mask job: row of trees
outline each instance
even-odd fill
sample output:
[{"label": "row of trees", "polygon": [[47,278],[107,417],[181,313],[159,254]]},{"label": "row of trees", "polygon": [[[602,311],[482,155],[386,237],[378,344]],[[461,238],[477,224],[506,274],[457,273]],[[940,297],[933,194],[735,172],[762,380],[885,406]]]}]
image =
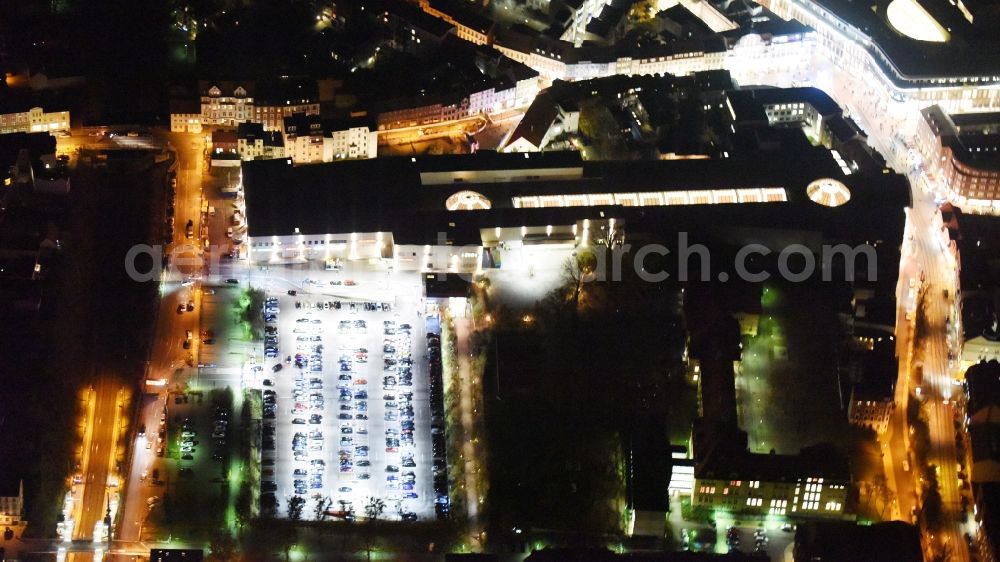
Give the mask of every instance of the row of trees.
[{"label": "row of trees", "polygon": [[620,533],[625,489],[625,461],[629,439],[639,431],[655,427],[665,448],[668,438],[665,429],[672,414],[683,408],[680,402],[694,400],[684,380],[681,360],[685,338],[678,289],[664,284],[652,284],[629,278],[629,265],[622,267],[626,277],[616,282],[597,281],[595,274],[600,265],[612,261],[597,254],[609,252],[607,244],[578,252],[565,264],[563,283],[530,311],[505,310],[498,306],[490,310],[497,340],[487,373],[495,373],[501,399],[487,403],[489,457],[504,460],[491,466],[489,509],[490,527],[501,537],[515,527],[561,529],[588,538]]},{"label": "row of trees", "polygon": [[[290,498],[287,505],[287,519],[282,520],[266,517],[252,520],[242,527],[237,539],[227,529],[220,529],[212,535],[209,547],[210,551],[209,559],[213,562],[227,562],[235,560],[258,561],[273,560],[274,553],[281,552],[287,562],[296,546],[304,537],[303,532],[308,528],[302,526],[301,519],[307,502],[306,498],[297,495]],[[337,531],[341,534],[340,551],[347,551],[349,537],[356,533],[362,541],[361,546],[369,561],[377,548],[380,533],[384,532],[381,519],[386,510],[386,503],[380,498],[370,497],[364,507],[365,520],[358,525],[340,524],[311,528],[319,538],[326,531]],[[314,518],[318,521],[326,521],[326,513],[332,504],[330,498],[318,494],[312,497],[314,501]]]}]

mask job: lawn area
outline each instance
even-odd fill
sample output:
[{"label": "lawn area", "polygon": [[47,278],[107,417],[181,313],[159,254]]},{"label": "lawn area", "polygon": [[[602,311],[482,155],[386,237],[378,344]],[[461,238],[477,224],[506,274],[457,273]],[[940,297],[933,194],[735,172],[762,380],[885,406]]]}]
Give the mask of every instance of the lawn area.
[{"label": "lawn area", "polygon": [[843,409],[838,370],[843,335],[837,313],[837,295],[827,286],[808,284],[777,284],[766,287],[761,298],[762,310],[757,335],[745,339],[743,358],[737,379],[737,388],[741,426],[748,431],[751,451],[765,453],[773,449],[780,454],[796,454],[802,447],[826,441],[834,443],[843,451],[848,447],[847,418]]}]

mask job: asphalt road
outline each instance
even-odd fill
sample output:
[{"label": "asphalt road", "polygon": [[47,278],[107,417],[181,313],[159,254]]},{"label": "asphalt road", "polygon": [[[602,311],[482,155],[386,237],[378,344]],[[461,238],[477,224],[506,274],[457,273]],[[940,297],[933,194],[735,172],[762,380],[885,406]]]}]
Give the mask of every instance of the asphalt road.
[{"label": "asphalt road", "polygon": [[90,438],[85,445],[84,468],[84,491],[73,535],[74,540],[93,540],[95,525],[105,517],[107,510],[107,483],[115,458],[115,447],[121,394],[119,385],[110,377],[102,377],[95,386],[95,407],[90,423]]},{"label": "asphalt road", "polygon": [[[908,215],[907,233],[913,237],[907,242],[900,270],[901,286],[907,286],[909,276],[923,273],[925,286],[926,337],[913,355],[923,360],[923,382],[913,376],[914,363],[901,356],[900,379],[896,386],[903,392],[912,392],[919,383],[928,398],[927,408],[931,437],[930,463],[940,466],[939,483],[947,521],[941,541],[948,544],[948,560],[963,562],[970,559],[958,520],[966,518],[961,512],[957,475],[957,456],[953,423],[955,416],[954,390],[949,359],[948,318],[956,304],[944,294],[955,295],[956,269],[943,242],[940,211],[923,186],[929,181],[920,168],[913,169],[898,144],[894,144],[893,135],[900,134],[905,138],[912,138],[918,116],[912,106],[882,101],[860,79],[826,65],[826,71],[816,73],[827,77],[830,81],[817,83],[840,103],[851,110],[852,116],[867,133],[872,144],[896,170],[907,173],[914,203]],[[919,488],[918,472],[903,470],[902,459],[912,458],[907,449],[905,421],[905,402],[897,401],[897,411],[893,421],[889,446],[896,468],[893,472],[899,504],[898,517],[910,521],[910,510],[914,504],[912,491]],[[905,298],[897,300],[897,336],[904,351],[912,335],[912,326],[906,321]]]}]

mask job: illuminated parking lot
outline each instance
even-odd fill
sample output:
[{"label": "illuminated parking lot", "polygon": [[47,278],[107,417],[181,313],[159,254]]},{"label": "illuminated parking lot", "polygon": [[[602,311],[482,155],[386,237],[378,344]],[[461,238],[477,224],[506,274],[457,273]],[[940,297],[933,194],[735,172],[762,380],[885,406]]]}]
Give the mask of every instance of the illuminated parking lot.
[{"label": "illuminated parking lot", "polygon": [[435,517],[432,480],[431,425],[428,390],[425,321],[418,311],[422,307],[420,275],[367,270],[341,272],[270,266],[263,279],[253,279],[253,285],[263,287],[278,311],[267,325],[277,339],[277,353],[268,352],[258,378],[273,404],[273,419],[265,412],[262,440],[263,446],[262,491],[274,490],[280,517],[288,515],[289,500],[296,495],[305,499],[301,519],[314,519],[318,502],[329,503],[327,518],[344,518],[352,511],[361,517],[370,496],[385,500],[385,519],[414,518],[427,521]]}]

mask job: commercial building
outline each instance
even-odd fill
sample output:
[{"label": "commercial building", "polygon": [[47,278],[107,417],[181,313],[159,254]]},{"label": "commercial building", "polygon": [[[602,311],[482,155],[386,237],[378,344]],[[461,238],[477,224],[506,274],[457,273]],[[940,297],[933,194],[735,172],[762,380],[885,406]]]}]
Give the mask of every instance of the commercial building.
[{"label": "commercial building", "polygon": [[872,6],[861,7],[845,0],[762,0],[761,4],[783,18],[796,20],[814,29],[818,37],[819,53],[837,67],[876,86],[874,94],[880,102],[906,102],[908,109],[917,110],[936,103],[948,111],[958,112],[1000,107],[1000,64],[992,54],[997,50],[997,36],[977,30],[954,6],[941,2],[880,0]]},{"label": "commercial building", "polygon": [[255,262],[299,262],[336,259],[375,259],[400,270],[470,272],[501,266],[498,248],[540,244],[592,244],[602,237],[601,227],[658,233],[663,228],[699,230],[712,223],[764,228],[783,224],[786,228],[825,231],[830,239],[864,240],[867,235],[891,239],[901,236],[902,207],[909,204],[905,181],[891,174],[845,176],[828,149],[804,146],[796,156],[801,166],[785,167],[786,159],[760,154],[716,160],[613,162],[583,162],[577,152],[508,153],[481,152],[473,155],[362,160],[294,167],[290,160],[244,162],[242,183],[246,194],[250,258]]},{"label": "commercial building", "polygon": [[963,207],[967,205],[974,208],[993,207],[1000,209],[1000,113],[980,113],[948,114],[938,104],[922,110],[917,132],[918,147],[927,170],[948,195],[948,199]]},{"label": "commercial building", "polygon": [[70,111],[45,112],[42,107],[33,107],[24,111],[0,114],[0,134],[21,133],[61,133],[68,132],[70,128]]}]

